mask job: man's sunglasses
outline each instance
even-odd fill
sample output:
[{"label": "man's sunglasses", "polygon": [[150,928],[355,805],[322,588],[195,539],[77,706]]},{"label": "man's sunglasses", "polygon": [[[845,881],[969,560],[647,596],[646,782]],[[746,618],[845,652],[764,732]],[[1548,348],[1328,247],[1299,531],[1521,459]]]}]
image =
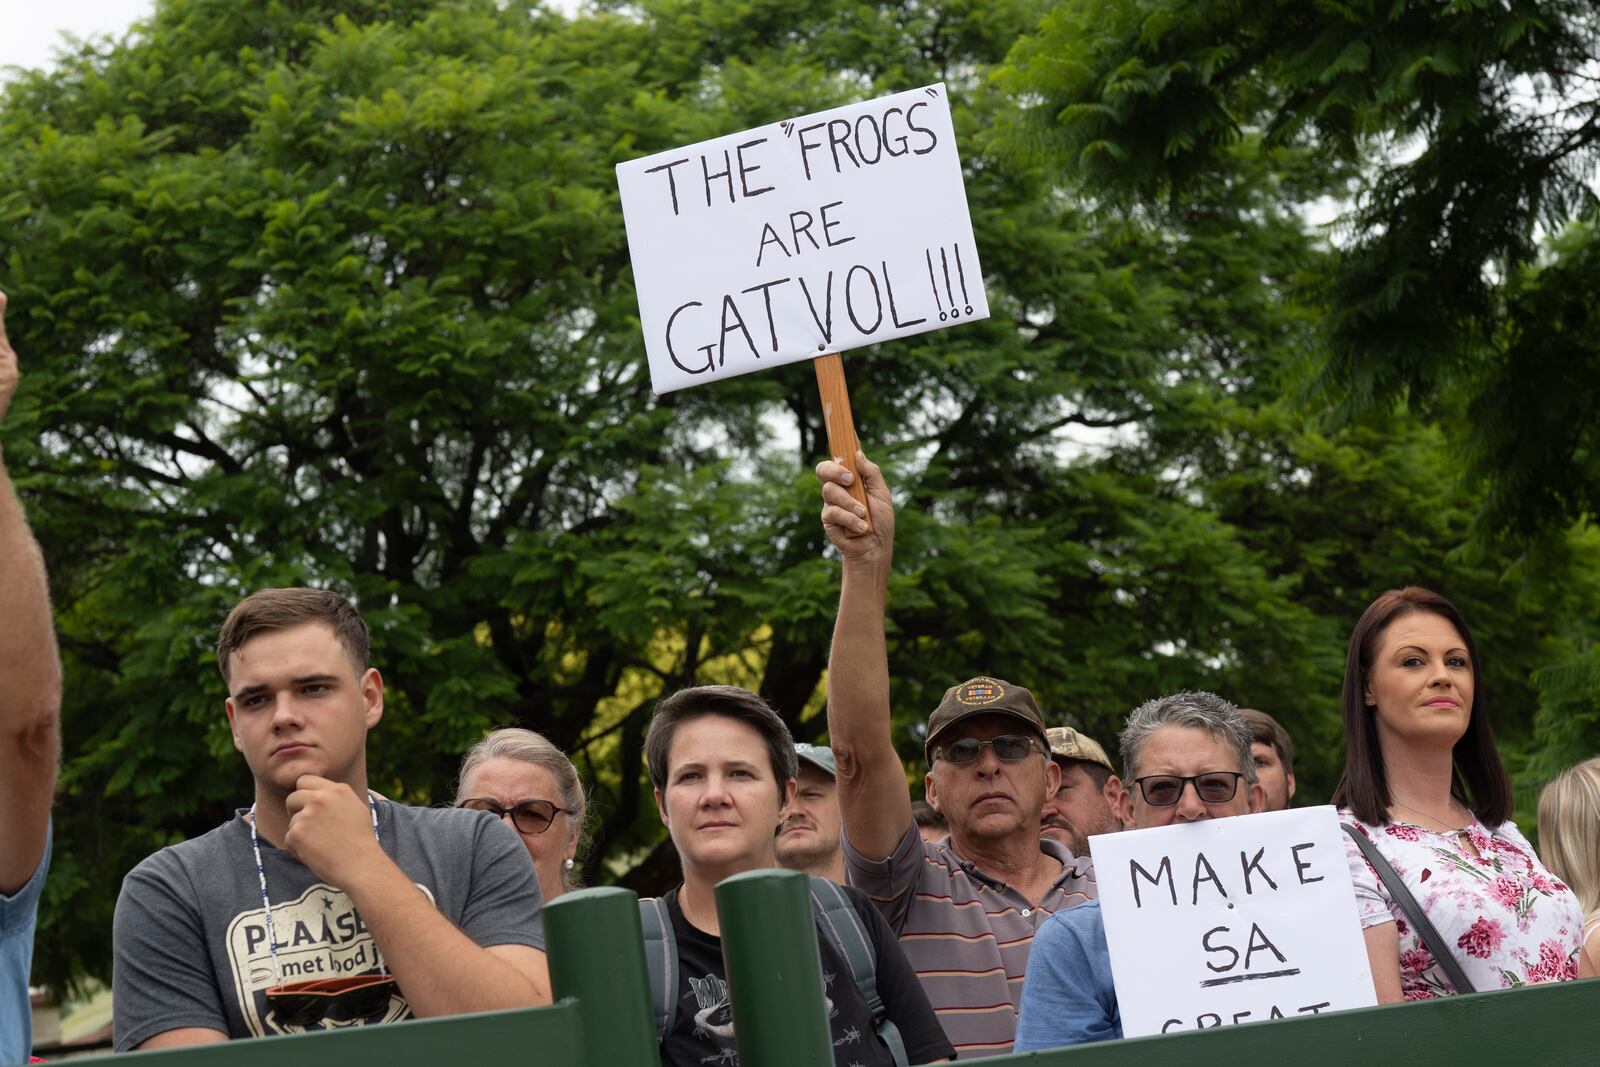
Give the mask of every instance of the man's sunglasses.
[{"label": "man's sunglasses", "polygon": [[964,738],[946,745],[937,746],[934,751],[935,759],[942,758],[952,764],[969,764],[977,760],[983,748],[991,747],[999,761],[1016,762],[1024,759],[1034,751],[1043,751],[1040,742],[1035,738],[1023,735],[1001,735],[988,740],[981,741],[971,738]]},{"label": "man's sunglasses", "polygon": [[1239,780],[1245,776],[1238,772],[1222,772],[1218,771],[1192,776],[1162,775],[1145,776],[1135,780],[1147,804],[1157,807],[1173,806],[1179,802],[1188,783],[1194,783],[1196,793],[1200,800],[1207,803],[1220,803],[1229,801],[1235,796]]},{"label": "man's sunglasses", "polygon": [[331,1016],[349,1019],[365,1019],[384,1011],[398,988],[392,975],[369,973],[355,976],[318,979],[286,983],[265,990],[265,995],[277,1020],[286,1025],[309,1027]]},{"label": "man's sunglasses", "polygon": [[473,797],[462,800],[456,807],[488,812],[501,819],[509,812],[518,831],[529,836],[541,834],[549,828],[557,813],[573,814],[571,810],[560,807],[552,802],[540,799],[525,799],[508,808],[502,806],[490,799]]}]

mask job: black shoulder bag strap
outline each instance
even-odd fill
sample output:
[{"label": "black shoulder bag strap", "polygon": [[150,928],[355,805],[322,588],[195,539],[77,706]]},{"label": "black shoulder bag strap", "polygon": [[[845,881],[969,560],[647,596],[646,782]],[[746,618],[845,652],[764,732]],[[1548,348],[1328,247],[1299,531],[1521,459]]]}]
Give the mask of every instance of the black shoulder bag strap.
[{"label": "black shoulder bag strap", "polygon": [[1446,943],[1422,910],[1405,884],[1367,836],[1353,825],[1341,823],[1344,831],[1353,839],[1392,897],[1399,905],[1421,937],[1457,992],[1462,994],[1473,993],[1475,989]]}]

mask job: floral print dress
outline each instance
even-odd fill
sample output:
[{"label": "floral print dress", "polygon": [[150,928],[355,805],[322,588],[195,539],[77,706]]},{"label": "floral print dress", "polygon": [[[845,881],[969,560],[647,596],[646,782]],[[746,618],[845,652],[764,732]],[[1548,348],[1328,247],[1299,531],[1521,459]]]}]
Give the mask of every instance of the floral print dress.
[{"label": "floral print dress", "polygon": [[[1583,939],[1583,913],[1574,893],[1543,867],[1530,845],[1510,820],[1491,831],[1474,816],[1465,832],[1478,856],[1464,848],[1456,832],[1441,833],[1400,821],[1377,827],[1360,821],[1346,808],[1338,816],[1365,834],[1403,880],[1444,941],[1454,948],[1456,959],[1478,992],[1576,978]],[[1407,1001],[1455,994],[1448,978],[1356,845],[1347,836],[1345,845],[1363,929],[1393,920],[1399,933],[1401,990]]]}]

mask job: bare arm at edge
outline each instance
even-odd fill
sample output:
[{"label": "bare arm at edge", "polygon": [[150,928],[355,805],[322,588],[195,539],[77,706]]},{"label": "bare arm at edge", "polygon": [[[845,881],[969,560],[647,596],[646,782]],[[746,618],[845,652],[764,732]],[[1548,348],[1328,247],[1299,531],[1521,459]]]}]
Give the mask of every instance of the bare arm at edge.
[{"label": "bare arm at edge", "polygon": [[830,742],[838,767],[839,799],[845,835],[856,852],[872,860],[889,857],[912,822],[911,801],[903,764],[893,745],[890,717],[889,681],[884,626],[888,579],[893,556],[894,514],[889,490],[879,468],[858,451],[856,461],[871,508],[872,532],[864,531],[860,506],[848,493],[849,473],[839,462],[825,461],[816,467],[824,502],[821,517],[825,532],[844,558],[841,600],[829,658],[827,717]]},{"label": "bare arm at edge", "polygon": [[[6,680],[0,688],[0,813],[0,893],[15,893],[33,876],[43,856],[60,755],[60,711],[62,679],[42,555],[0,455],[0,667]],[[18,359],[6,336],[4,324],[5,295],[0,292],[0,422],[4,418],[20,378]]]},{"label": "bare arm at edge", "polygon": [[1375,992],[1380,1005],[1403,1002],[1403,997],[1399,974],[1399,941],[1398,928],[1395,922],[1389,921],[1365,928],[1363,932]]}]

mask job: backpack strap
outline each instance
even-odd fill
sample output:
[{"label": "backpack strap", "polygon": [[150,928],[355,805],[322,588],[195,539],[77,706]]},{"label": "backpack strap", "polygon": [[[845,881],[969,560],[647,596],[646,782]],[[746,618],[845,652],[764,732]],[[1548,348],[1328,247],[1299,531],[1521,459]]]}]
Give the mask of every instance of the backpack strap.
[{"label": "backpack strap", "polygon": [[1446,974],[1458,994],[1475,993],[1475,988],[1465,974],[1455,956],[1416,901],[1407,886],[1365,833],[1350,824],[1341,823],[1344,830],[1355,842],[1386,888],[1391,896],[1410,920],[1440,967]]},{"label": "backpack strap", "polygon": [[896,1025],[890,1018],[876,986],[876,951],[849,897],[840,886],[828,879],[812,875],[810,882],[813,913],[819,930],[850,970],[851,975],[871,1012],[875,1030],[891,1052],[897,1066],[905,1067],[909,1062],[903,1039]]},{"label": "backpack strap", "polygon": [[664,901],[658,897],[640,899],[638,903],[645,950],[645,957],[658,1044],[665,1039],[676,1023],[676,989],[678,969],[678,955],[670,913]]}]

